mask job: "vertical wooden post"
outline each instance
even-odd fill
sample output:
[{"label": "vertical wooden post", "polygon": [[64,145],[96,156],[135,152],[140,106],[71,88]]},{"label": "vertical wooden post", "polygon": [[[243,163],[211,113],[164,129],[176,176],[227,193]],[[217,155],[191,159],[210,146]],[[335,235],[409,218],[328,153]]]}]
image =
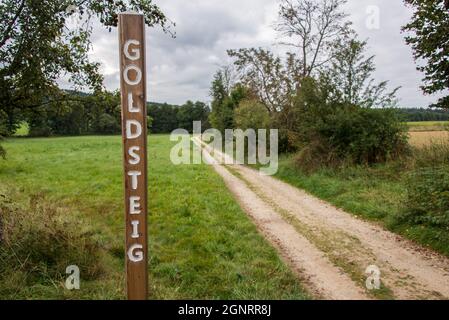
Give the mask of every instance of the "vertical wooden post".
[{"label": "vertical wooden post", "polygon": [[145,24],[143,15],[131,12],[126,12],[119,15],[119,35],[120,57],[122,124],[124,172],[126,238],[125,244],[126,248],[126,279],[127,297],[131,300],[145,300],[148,296],[148,261],[147,226],[147,130],[146,83],[145,46]]}]

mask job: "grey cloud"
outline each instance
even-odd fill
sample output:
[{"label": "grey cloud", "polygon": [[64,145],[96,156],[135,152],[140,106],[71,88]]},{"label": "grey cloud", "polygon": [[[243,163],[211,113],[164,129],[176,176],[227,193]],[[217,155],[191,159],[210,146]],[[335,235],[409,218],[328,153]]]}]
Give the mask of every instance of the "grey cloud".
[{"label": "grey cloud", "polygon": [[[411,8],[405,6],[402,1],[377,0],[363,1],[357,1],[353,0],[348,2],[348,10],[351,14],[351,19],[354,23],[354,27],[362,39],[368,39],[369,53],[376,56],[375,61],[377,69],[375,74],[376,80],[380,81],[389,80],[389,88],[402,87],[398,93],[400,100],[400,106],[405,107],[424,107],[437,100],[438,94],[432,97],[423,95],[420,89],[422,74],[416,70],[416,66],[414,62],[411,48],[406,45],[401,28],[410,21],[412,14]],[[367,28],[366,23],[368,17],[367,6],[377,6],[379,10],[380,26],[379,30]]]},{"label": "grey cloud", "polygon": [[[148,91],[149,100],[174,103],[184,103],[187,99],[209,101],[209,87],[214,73],[218,66],[227,63],[226,50],[231,48],[267,46],[272,46],[276,41],[276,36],[271,26],[276,17],[278,0],[229,0],[225,1],[211,0],[178,0],[164,1],[157,2],[169,18],[176,22],[177,39],[173,39],[158,28],[147,29]],[[390,88],[403,86],[399,93],[401,106],[416,107],[426,106],[437,98],[423,96],[419,88],[422,76],[415,68],[411,50],[405,43],[400,29],[410,18],[410,10],[406,9],[401,1],[377,0],[349,0],[346,10],[354,23],[354,27],[362,39],[368,39],[369,53],[376,55],[377,71],[375,75],[377,81],[390,80]],[[113,91],[119,87],[117,30],[110,33],[97,23],[94,27],[92,59],[101,62],[107,88]],[[368,30],[365,23],[367,18],[366,9],[368,5],[377,5],[380,10],[380,30]],[[276,47],[275,51],[282,52],[284,48]]]}]

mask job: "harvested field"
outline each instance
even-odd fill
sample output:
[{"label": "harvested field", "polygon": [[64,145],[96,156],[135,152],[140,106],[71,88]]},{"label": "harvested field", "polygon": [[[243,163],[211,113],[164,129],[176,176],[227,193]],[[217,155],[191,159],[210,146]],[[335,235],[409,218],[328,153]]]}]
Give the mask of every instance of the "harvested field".
[{"label": "harvested field", "polygon": [[449,141],[449,131],[417,131],[415,132],[410,132],[410,144],[413,146],[420,147],[432,144],[433,143],[440,143],[445,141]]}]

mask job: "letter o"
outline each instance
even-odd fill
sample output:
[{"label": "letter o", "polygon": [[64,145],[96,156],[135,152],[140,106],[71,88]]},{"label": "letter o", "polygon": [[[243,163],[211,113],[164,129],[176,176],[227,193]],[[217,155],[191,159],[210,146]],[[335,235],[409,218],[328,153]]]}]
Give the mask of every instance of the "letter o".
[{"label": "letter o", "polygon": [[[124,70],[124,79],[127,84],[132,86],[137,85],[141,82],[142,76],[142,71],[135,65],[128,65]],[[134,70],[137,73],[136,78],[133,82],[129,78],[128,74],[130,70]]]}]

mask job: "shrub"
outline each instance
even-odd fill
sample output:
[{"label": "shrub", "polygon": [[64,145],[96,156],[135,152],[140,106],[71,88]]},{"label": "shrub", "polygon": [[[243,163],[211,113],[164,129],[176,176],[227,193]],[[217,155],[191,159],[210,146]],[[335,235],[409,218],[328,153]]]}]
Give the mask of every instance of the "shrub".
[{"label": "shrub", "polygon": [[[80,267],[81,275],[84,279],[93,279],[100,275],[102,269],[99,262],[101,249],[98,243],[94,240],[92,232],[88,229],[69,212],[50,203],[41,195],[32,196],[28,205],[17,205],[5,195],[0,194],[0,271],[0,292],[7,278],[25,274],[22,280],[27,282],[27,284],[61,280],[65,273],[66,267],[74,264]],[[14,285],[20,289],[22,284],[18,283]]]},{"label": "shrub", "polygon": [[393,159],[397,159],[403,155],[408,154],[408,147],[406,130],[399,120],[394,110],[390,109],[369,109],[350,106],[339,108],[320,121],[315,124],[303,138],[305,143],[297,158],[298,163],[306,167],[310,167],[310,161],[315,166],[337,166],[344,163],[370,165],[376,163],[382,163]]},{"label": "shrub", "polygon": [[299,152],[295,155],[295,163],[302,171],[307,172],[312,172],[324,166],[335,166],[343,164],[343,160],[338,157],[329,145],[317,137],[315,140],[311,140],[308,144],[301,148]]},{"label": "shrub", "polygon": [[345,163],[353,164],[368,165],[398,158],[403,155],[408,153],[409,149],[407,141],[407,127],[402,123],[396,109],[378,109],[364,108],[335,101],[325,87],[321,88],[314,79],[309,79],[304,82],[299,95],[295,103],[296,123],[296,143],[300,151],[297,157],[297,164],[304,168],[312,169],[321,166],[339,166]]},{"label": "shrub", "polygon": [[400,121],[395,110],[389,109],[370,109],[354,107],[338,109],[335,115],[330,115],[330,120],[327,124],[323,126],[322,135],[327,138],[335,152],[342,158],[349,157],[355,164],[370,164],[384,162],[390,159],[395,159],[404,154],[407,148],[407,142],[406,127]]},{"label": "shrub", "polygon": [[52,136],[53,132],[53,131],[50,127],[46,125],[41,125],[43,126],[30,126],[29,136],[32,137],[48,137]]},{"label": "shrub", "polygon": [[449,166],[443,166],[439,167],[432,167],[420,168],[412,172],[407,179],[407,195],[404,212],[399,217],[398,221],[413,224],[424,225],[442,228],[449,230]]}]

